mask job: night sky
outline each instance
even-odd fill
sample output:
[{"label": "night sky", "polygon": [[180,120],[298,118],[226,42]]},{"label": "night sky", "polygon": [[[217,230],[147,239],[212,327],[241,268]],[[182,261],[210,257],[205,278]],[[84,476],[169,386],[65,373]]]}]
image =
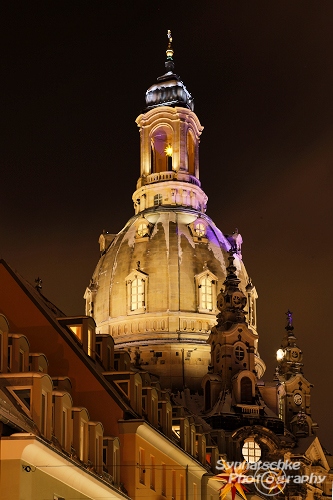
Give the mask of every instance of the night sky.
[{"label": "night sky", "polygon": [[324,445],[333,452],[332,414],[333,410],[332,365],[333,339],[331,284],[333,275],[332,193],[333,181],[333,1],[231,0],[178,2],[142,1],[132,2],[102,1],[23,1],[7,0],[1,8],[1,181],[0,254],[18,273],[32,283],[38,275],[43,281],[43,293],[68,315],[84,314],[83,294],[99,257],[98,238],[103,229],[116,234],[134,213],[131,197],[139,175],[139,133],[134,119],[144,110],[145,91],[163,73],[168,29],[172,30],[175,68],[195,100],[195,111],[204,127],[200,149],[200,180],[209,199],[207,213],[225,234],[238,227],[244,241],[242,251],[245,266],[258,292],[259,351],[267,365],[266,380],[273,380],[275,355],[285,331],[287,309],[293,310],[295,334],[304,353],[304,374],[314,386],[312,393],[312,416],[320,425],[319,434]]}]

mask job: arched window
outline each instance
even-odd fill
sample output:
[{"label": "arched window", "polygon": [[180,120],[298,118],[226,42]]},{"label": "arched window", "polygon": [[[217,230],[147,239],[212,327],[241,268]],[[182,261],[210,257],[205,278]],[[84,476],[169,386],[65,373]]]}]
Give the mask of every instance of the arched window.
[{"label": "arched window", "polygon": [[258,462],[261,457],[261,449],[258,443],[256,442],[255,442],[254,438],[249,438],[245,439],[244,444],[242,450],[243,457],[245,461],[249,463],[253,463]]},{"label": "arched window", "polygon": [[252,402],[252,382],[250,378],[245,376],[241,379],[240,387],[241,391],[241,403],[244,404],[251,404]]},{"label": "arched window", "polygon": [[151,137],[151,149],[152,147],[151,159],[152,163],[151,168],[151,172],[154,173],[164,172],[172,169],[173,142],[172,140],[173,136],[171,128],[166,126],[162,126],[155,129]]},{"label": "arched window", "polygon": [[189,174],[194,175],[195,175],[195,144],[192,132],[188,130],[187,137],[187,143],[188,163],[188,170]]}]

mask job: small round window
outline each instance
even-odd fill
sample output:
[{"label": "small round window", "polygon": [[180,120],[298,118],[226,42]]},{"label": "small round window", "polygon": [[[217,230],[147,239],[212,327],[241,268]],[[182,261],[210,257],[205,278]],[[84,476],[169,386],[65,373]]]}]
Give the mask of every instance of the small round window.
[{"label": "small round window", "polygon": [[258,443],[257,444],[253,438],[249,438],[244,441],[244,444],[242,450],[242,454],[245,461],[249,463],[253,463],[258,462],[261,457],[261,449]]},{"label": "small round window", "polygon": [[147,224],[143,223],[140,223],[137,229],[137,233],[139,237],[143,237],[148,235],[148,228]]},{"label": "small round window", "polygon": [[206,230],[205,232],[205,227],[203,223],[197,223],[195,227],[195,232],[198,237],[202,237],[205,236]]},{"label": "small round window", "polygon": [[238,361],[242,361],[244,358],[245,354],[244,349],[240,346],[236,346],[235,351],[235,356]]}]

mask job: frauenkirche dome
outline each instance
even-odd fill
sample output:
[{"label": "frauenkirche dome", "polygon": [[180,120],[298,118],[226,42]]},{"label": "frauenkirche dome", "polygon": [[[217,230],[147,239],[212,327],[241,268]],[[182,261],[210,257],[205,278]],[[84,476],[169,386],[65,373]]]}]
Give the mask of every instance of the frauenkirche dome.
[{"label": "frauenkirche dome", "polygon": [[[182,82],[173,72],[174,66],[170,31],[166,67],[168,71],[146,94],[147,110],[136,119],[140,132],[141,148],[141,172],[133,198],[135,214],[117,235],[103,234],[99,237],[101,256],[85,294],[87,314],[93,316],[97,325],[97,332],[111,334],[117,347],[130,352],[132,363],[160,377],[162,387],[176,389],[186,388],[198,389],[210,362],[210,347],[207,343],[209,331],[216,322],[216,298],[226,279],[229,253],[232,248],[240,288],[247,297],[247,321],[256,336],[256,290],[250,282],[241,257],[241,237],[236,229],[231,237],[225,236],[206,214],[207,196],[201,188],[199,177],[199,141],[203,128],[193,110],[193,100]],[[259,377],[263,374],[265,367],[257,352],[256,370]]]}]

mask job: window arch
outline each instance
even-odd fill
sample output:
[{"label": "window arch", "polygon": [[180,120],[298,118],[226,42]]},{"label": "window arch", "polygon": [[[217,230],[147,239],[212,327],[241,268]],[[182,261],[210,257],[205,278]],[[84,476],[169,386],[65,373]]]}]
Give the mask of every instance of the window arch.
[{"label": "window arch", "polygon": [[188,170],[189,174],[194,175],[195,175],[195,143],[193,135],[191,131],[189,130],[187,134],[187,144],[188,164]]},{"label": "window arch", "polygon": [[155,173],[164,172],[172,169],[172,159],[173,137],[173,133],[171,128],[165,125],[159,127],[154,130],[151,136],[151,173]]},{"label": "window arch", "polygon": [[244,404],[251,404],[252,402],[252,382],[250,378],[245,376],[241,379],[240,383],[241,397],[241,403]]}]

